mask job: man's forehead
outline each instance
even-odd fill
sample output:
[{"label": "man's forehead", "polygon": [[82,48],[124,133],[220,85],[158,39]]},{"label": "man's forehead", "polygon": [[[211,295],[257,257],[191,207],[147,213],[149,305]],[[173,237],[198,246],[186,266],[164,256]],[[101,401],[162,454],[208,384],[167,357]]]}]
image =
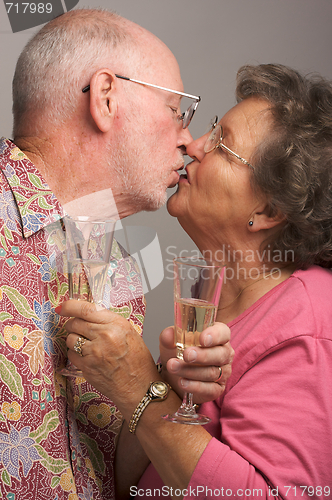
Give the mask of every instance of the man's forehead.
[{"label": "man's forehead", "polygon": [[145,80],[148,81],[147,78],[149,78],[149,83],[153,83],[173,90],[179,91],[183,91],[183,85],[182,81],[179,67],[176,60],[174,56],[170,53],[168,57],[159,55],[154,62],[152,59],[145,77],[144,75]]},{"label": "man's forehead", "polygon": [[158,38],[153,34],[146,30],[143,29],[137,33],[138,39],[138,44],[136,48],[138,50],[140,59],[139,69],[140,73],[140,78],[146,82],[170,88],[175,90],[182,91],[183,87],[179,66],[175,57],[169,48]]}]

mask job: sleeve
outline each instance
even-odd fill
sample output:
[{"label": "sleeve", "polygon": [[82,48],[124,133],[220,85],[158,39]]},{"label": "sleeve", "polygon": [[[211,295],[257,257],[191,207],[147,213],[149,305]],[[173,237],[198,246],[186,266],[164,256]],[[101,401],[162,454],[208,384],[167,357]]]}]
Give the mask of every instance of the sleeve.
[{"label": "sleeve", "polygon": [[328,339],[317,339],[310,336],[299,336],[281,343],[267,351],[249,367],[225,396],[220,411],[220,423],[222,431],[221,442],[216,439],[211,440],[200,459],[188,486],[188,499],[191,492],[200,493],[195,497],[202,500],[206,498],[225,496],[252,498],[279,498],[296,499],[300,497],[325,497],[331,484],[330,451],[332,447],[332,388],[327,382],[332,376],[332,342]]}]

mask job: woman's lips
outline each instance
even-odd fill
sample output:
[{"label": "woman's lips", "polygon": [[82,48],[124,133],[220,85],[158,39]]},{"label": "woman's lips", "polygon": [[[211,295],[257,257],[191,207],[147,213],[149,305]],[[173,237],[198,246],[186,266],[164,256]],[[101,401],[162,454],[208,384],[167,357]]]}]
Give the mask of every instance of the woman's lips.
[{"label": "woman's lips", "polygon": [[191,169],[191,166],[194,165],[195,161],[194,159],[193,161],[192,161],[186,165],[185,169],[186,173],[184,176],[184,181],[185,179],[187,183],[191,184],[192,179],[195,169]]},{"label": "woman's lips", "polygon": [[176,174],[176,178],[173,182],[172,180],[171,182],[168,186],[168,188],[172,188],[175,187],[178,183],[180,179],[180,175],[178,171],[174,171],[175,176]]},{"label": "woman's lips", "polygon": [[188,166],[192,163],[194,163],[194,161],[191,161],[186,167],[182,166],[176,173],[178,174],[178,179],[176,183],[169,186],[169,187],[173,187],[178,183],[185,183],[190,184],[190,176],[188,170]]},{"label": "woman's lips", "polygon": [[191,164],[189,163],[185,168],[185,173],[182,174],[179,182],[185,182],[189,184],[191,183],[190,180],[190,174],[188,168],[188,166]]}]

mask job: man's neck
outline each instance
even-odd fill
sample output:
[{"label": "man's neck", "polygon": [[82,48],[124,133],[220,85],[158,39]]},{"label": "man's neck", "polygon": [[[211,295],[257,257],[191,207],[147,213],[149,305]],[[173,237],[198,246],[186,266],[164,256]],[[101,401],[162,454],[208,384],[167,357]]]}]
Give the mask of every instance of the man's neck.
[{"label": "man's neck", "polygon": [[14,144],[21,149],[38,170],[68,214],[73,215],[96,214],[94,215],[118,219],[124,218],[136,212],[132,197],[126,195],[116,181],[116,175],[112,174],[111,167],[103,162],[102,154],[99,155],[100,164],[96,165],[95,158],[99,156],[94,152],[93,159],[89,157],[89,153],[78,141],[73,140],[72,144],[68,144],[68,140],[63,141],[30,137],[15,137]]},{"label": "man's neck", "polygon": [[66,182],[66,177],[65,173],[66,163],[64,159],[64,154],[63,147],[54,145],[51,139],[32,137],[15,137],[14,142],[25,154],[38,170],[41,175],[62,204],[66,202],[68,196]]}]

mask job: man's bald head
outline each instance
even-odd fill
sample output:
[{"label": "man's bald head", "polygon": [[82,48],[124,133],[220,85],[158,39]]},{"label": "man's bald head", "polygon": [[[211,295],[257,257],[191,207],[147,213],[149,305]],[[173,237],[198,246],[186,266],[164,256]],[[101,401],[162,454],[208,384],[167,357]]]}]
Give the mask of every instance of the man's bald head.
[{"label": "man's bald head", "polygon": [[44,123],[61,123],[73,114],[78,105],[78,97],[83,87],[88,84],[95,71],[102,67],[107,67],[118,73],[135,77],[141,65],[147,64],[148,56],[146,48],[152,45],[168,51],[167,47],[154,35],[136,24],[110,11],[91,9],[81,9],[67,12],[46,24],[28,43],[19,57],[13,82],[14,136],[35,133],[39,130],[27,130],[34,127],[42,116]]}]

